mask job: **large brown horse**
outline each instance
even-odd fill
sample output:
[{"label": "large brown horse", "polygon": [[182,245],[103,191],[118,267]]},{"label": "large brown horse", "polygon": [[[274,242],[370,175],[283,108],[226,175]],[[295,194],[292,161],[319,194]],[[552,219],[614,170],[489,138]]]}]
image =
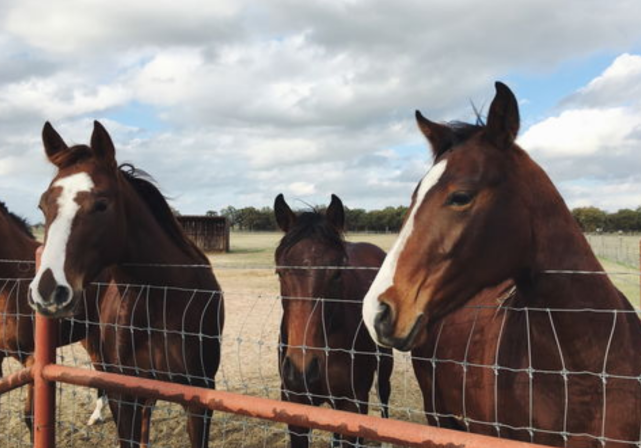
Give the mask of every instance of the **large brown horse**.
[{"label": "large brown horse", "polygon": [[416,113],[419,127],[431,144],[436,162],[414,192],[406,223],[364,301],[364,317],[371,334],[382,344],[413,352],[415,371],[423,391],[425,410],[432,424],[558,446],[639,446],[641,433],[641,324],[634,309],[605,274],[556,188],[541,168],[515,142],[520,123],[516,98],[504,84],[498,83],[485,125],[437,124]]},{"label": "large brown horse", "polygon": [[[279,358],[283,400],[316,405],[327,403],[337,409],[367,414],[369,394],[377,372],[377,387],[384,417],[388,417],[388,404],[391,391],[390,378],[393,368],[393,358],[391,349],[376,346],[362,323],[362,300],[375,276],[376,269],[383,263],[385,252],[372,244],[346,242],[343,237],[344,213],[342,202],[334,194],[326,213],[305,212],[297,216],[284,200],[283,195],[278,195],[275,202],[275,214],[278,225],[285,233],[275,253],[283,306],[279,350]],[[309,446],[310,428],[290,426],[291,446],[297,448]],[[333,441],[341,446],[353,446],[360,443],[359,439],[346,437],[342,440],[336,434]]]},{"label": "large brown horse", "polygon": [[[99,122],[95,122],[90,146],[80,145],[69,147],[48,122],[44,127],[43,138],[46,154],[59,171],[40,200],[46,221],[46,236],[41,265],[31,285],[31,295],[35,307],[43,314],[56,317],[72,315],[82,299],[82,292],[95,280],[112,279],[98,304],[100,325],[93,326],[89,336],[89,349],[93,356],[95,367],[101,370],[214,388],[214,376],[220,363],[220,339],[224,318],[222,293],[205,255],[185,236],[161,193],[143,174],[129,166],[118,167],[111,137]],[[147,446],[152,401],[125,394],[108,393],[109,404],[117,426],[121,447]],[[188,406],[188,431],[192,447],[206,447],[208,443],[211,411],[195,406]]]}]

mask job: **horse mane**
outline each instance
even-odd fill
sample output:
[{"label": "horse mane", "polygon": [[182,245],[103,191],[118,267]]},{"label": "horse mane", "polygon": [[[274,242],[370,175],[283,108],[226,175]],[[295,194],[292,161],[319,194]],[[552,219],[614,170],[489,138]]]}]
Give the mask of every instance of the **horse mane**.
[{"label": "horse mane", "polygon": [[199,258],[205,263],[210,263],[205,254],[197,247],[193,241],[186,236],[181,225],[177,221],[168,203],[166,198],[160,191],[156,185],[154,180],[149,174],[142,170],[137,168],[131,164],[123,164],[119,166],[119,170],[125,179],[133,188],[144,202],[148,205],[149,209],[157,222],[176,244],[180,247],[188,248]]},{"label": "horse mane", "polygon": [[279,245],[276,250],[276,258],[291,248],[304,239],[311,238],[325,243],[344,251],[345,249],[345,242],[343,233],[330,224],[327,220],[324,214],[316,210],[312,210],[299,214],[294,225],[282,238]]},{"label": "horse mane", "polygon": [[8,208],[4,202],[0,201],[0,212],[7,216],[25,235],[32,239],[35,239],[30,226],[26,219],[15,214],[9,211]]}]

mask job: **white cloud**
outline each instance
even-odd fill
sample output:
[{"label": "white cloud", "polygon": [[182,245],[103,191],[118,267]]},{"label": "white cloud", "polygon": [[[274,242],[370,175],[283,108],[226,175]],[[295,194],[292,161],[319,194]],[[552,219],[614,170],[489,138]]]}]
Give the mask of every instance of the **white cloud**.
[{"label": "white cloud", "polygon": [[641,125],[641,111],[633,110],[626,108],[588,108],[584,109],[574,109],[563,111],[560,115],[548,118],[531,126],[520,139],[519,143],[533,153],[546,158],[565,158],[572,157],[578,159],[584,156],[606,151],[617,153],[628,150],[629,143],[628,138],[632,130]]},{"label": "white cloud", "polygon": [[229,27],[225,22],[234,23],[233,17],[239,12],[240,2],[233,0],[200,1],[196,0],[138,0],[134,1],[126,0],[65,0],[57,2],[41,2],[37,0],[21,0],[11,2],[12,6],[4,16],[4,27],[11,33],[22,38],[34,47],[55,53],[98,52],[135,46],[193,43],[226,35]]},{"label": "white cloud", "polygon": [[584,87],[580,89],[574,94],[569,96],[563,103],[565,107],[588,107],[595,106],[602,107],[634,104],[638,106],[641,104],[641,56],[625,53],[617,57],[614,61],[602,74],[591,81]]},{"label": "white cloud", "polygon": [[298,196],[304,196],[311,195],[317,192],[314,184],[307,182],[294,182],[289,185],[287,189],[290,194]]}]

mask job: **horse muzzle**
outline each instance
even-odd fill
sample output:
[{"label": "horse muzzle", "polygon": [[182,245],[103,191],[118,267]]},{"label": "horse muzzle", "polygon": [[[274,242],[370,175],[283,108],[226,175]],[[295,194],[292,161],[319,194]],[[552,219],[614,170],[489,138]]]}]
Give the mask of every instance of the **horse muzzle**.
[{"label": "horse muzzle", "polygon": [[321,383],[321,365],[320,361],[317,357],[313,357],[306,367],[304,372],[298,368],[289,356],[286,356],[282,369],[282,376],[283,382],[287,389],[294,392],[309,393],[314,393],[319,387]]},{"label": "horse muzzle", "polygon": [[82,295],[82,291],[78,292],[74,291],[70,286],[59,284],[54,280],[50,270],[46,270],[43,275],[33,281],[29,288],[29,303],[32,308],[39,313],[47,317],[54,318],[68,317],[73,315],[77,304]]},{"label": "horse muzzle", "polygon": [[376,335],[376,342],[380,345],[391,348],[394,348],[400,351],[408,351],[412,349],[419,333],[424,326],[423,313],[420,313],[415,319],[413,324],[408,332],[400,336],[396,335],[398,320],[390,305],[384,302],[380,302],[377,313],[374,318],[374,328]]}]

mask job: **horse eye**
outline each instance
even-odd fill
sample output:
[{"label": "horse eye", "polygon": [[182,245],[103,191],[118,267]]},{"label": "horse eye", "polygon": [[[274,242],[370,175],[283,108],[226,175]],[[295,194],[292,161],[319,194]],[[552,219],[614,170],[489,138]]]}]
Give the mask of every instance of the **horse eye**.
[{"label": "horse eye", "polygon": [[103,200],[98,200],[94,203],[92,211],[95,212],[102,212],[106,211],[108,207],[108,203],[107,200],[101,199]]},{"label": "horse eye", "polygon": [[458,207],[466,206],[472,202],[474,198],[474,194],[472,192],[462,191],[456,191],[449,195],[447,199],[446,204],[451,206]]}]

